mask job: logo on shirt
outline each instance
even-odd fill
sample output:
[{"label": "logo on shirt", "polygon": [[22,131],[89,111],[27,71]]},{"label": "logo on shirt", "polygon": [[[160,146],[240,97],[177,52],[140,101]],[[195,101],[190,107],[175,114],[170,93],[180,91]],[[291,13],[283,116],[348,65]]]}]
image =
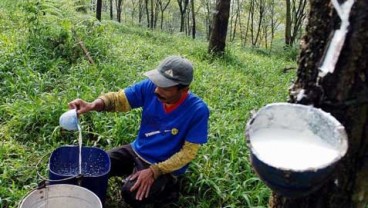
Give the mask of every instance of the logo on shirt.
[{"label": "logo on shirt", "polygon": [[176,128],[172,128],[171,130],[171,134],[174,135],[178,134],[179,130]]},{"label": "logo on shirt", "polygon": [[154,135],[162,133],[167,133],[169,132],[173,135],[177,135],[179,132],[180,131],[176,128],[172,128],[171,130],[167,129],[169,130],[159,131],[159,130],[146,133],[145,134],[146,137],[154,136]]}]

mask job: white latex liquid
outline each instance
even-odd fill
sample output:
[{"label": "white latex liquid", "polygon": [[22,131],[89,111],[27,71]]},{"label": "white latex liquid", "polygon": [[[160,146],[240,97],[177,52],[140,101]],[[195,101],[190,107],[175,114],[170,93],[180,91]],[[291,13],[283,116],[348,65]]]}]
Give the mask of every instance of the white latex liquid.
[{"label": "white latex liquid", "polygon": [[303,170],[317,168],[331,163],[339,154],[339,152],[319,137],[309,131],[299,131],[284,129],[269,128],[271,129],[263,129],[258,131],[251,135],[251,144],[253,147],[253,151],[260,160],[274,167],[295,170]]},{"label": "white latex liquid", "polygon": [[78,124],[79,137],[78,141],[79,139],[79,174],[82,174],[82,133],[80,125]]}]

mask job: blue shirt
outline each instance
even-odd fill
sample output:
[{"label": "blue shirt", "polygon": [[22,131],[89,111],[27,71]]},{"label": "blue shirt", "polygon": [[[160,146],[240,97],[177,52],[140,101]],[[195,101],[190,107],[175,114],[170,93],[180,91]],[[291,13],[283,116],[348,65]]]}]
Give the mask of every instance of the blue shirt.
[{"label": "blue shirt", "polygon": [[[165,113],[163,103],[158,100],[154,93],[156,86],[148,78],[134,85],[129,87],[124,90],[129,103],[132,108],[143,107],[141,125],[137,137],[132,143],[132,147],[139,156],[148,162],[152,164],[158,163],[166,160],[176,153],[180,151],[185,141],[198,144],[203,144],[207,142],[208,128],[209,110],[205,102],[193,93],[189,93],[186,99],[175,109],[169,113]],[[184,173],[189,165],[187,165],[173,173],[177,175]]]}]

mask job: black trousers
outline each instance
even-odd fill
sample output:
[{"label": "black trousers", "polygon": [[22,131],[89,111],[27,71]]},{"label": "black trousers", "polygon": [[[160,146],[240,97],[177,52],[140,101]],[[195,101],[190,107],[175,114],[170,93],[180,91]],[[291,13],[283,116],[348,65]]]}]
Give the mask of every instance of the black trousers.
[{"label": "black trousers", "polygon": [[[176,177],[171,174],[163,174],[156,179],[152,185],[150,191],[149,196],[141,201],[135,200],[136,191],[132,192],[130,190],[134,184],[136,180],[128,180],[123,184],[122,189],[122,196],[126,202],[134,207],[138,207],[145,204],[162,203],[177,200],[179,196],[179,184]],[[108,152],[111,160],[111,168],[109,176],[128,176],[137,171],[148,168],[150,165],[138,157],[132,148],[130,144],[114,148]]]}]

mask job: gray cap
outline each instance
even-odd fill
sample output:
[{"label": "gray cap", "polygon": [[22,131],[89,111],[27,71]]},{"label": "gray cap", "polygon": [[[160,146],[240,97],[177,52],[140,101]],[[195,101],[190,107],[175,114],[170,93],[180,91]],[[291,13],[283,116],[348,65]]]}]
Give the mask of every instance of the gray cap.
[{"label": "gray cap", "polygon": [[150,71],[144,73],[144,75],[148,77],[156,86],[166,88],[164,87],[169,87],[181,84],[182,85],[189,85],[193,79],[193,68],[192,63],[188,60],[182,57],[178,56],[169,56],[160,63],[157,68]]}]

